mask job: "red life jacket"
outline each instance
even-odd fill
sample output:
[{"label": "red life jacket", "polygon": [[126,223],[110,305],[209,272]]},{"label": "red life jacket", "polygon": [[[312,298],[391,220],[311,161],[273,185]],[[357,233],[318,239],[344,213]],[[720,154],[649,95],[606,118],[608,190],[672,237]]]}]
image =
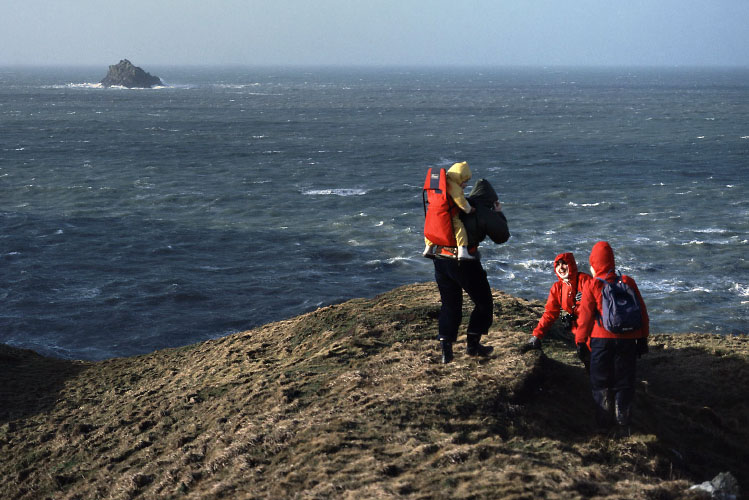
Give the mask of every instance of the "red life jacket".
[{"label": "red life jacket", "polygon": [[444,168],[436,169],[428,168],[422,194],[425,214],[424,236],[435,245],[453,247],[457,245],[451,218],[457,213],[458,208],[448,194],[446,170]]}]

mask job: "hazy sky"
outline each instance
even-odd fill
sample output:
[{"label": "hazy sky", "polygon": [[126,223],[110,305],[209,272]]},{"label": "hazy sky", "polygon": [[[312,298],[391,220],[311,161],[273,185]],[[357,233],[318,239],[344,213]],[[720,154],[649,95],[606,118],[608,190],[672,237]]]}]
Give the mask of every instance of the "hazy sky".
[{"label": "hazy sky", "polygon": [[139,66],[176,64],[307,65],[564,65],[749,66],[749,0],[332,0],[1,0],[0,5],[0,64],[110,65],[126,57]]}]

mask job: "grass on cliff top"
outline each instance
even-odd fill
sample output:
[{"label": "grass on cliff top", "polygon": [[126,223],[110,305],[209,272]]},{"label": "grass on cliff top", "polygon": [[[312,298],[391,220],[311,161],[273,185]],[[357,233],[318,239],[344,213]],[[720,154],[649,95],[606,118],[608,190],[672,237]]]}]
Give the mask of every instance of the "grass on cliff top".
[{"label": "grass on cliff top", "polygon": [[517,347],[526,340],[544,306],[495,291],[495,322],[485,341],[496,349],[488,360],[465,357],[462,345],[457,345],[455,362],[441,366],[436,337],[439,297],[434,283],[403,286],[372,299],[357,299],[224,338],[141,356],[92,363],[55,360],[0,344],[0,498],[419,498],[649,498],[656,499],[701,498],[686,488],[730,470],[749,492],[749,405],[745,397],[749,379],[749,342],[746,336],[656,335],[651,342],[651,353],[640,361],[632,437],[619,439],[595,432],[588,383],[570,342],[561,337],[545,342],[544,353],[519,354]]}]

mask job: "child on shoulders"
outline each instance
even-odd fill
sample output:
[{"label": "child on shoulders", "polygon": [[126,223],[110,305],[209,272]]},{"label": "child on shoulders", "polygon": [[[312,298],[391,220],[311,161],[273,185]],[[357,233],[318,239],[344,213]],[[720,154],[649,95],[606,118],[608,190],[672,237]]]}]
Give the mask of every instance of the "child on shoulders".
[{"label": "child on shoulders", "polygon": [[[459,209],[468,214],[475,211],[466,198],[464,192],[467,182],[471,179],[472,175],[470,168],[466,161],[453,164],[447,172],[447,176],[448,194]],[[460,218],[458,209],[452,216],[452,224],[458,250],[458,259],[465,260],[471,260],[476,258],[468,253],[468,236],[463,223]],[[434,252],[435,246],[430,240],[425,237],[425,249],[422,255],[427,256]]]}]

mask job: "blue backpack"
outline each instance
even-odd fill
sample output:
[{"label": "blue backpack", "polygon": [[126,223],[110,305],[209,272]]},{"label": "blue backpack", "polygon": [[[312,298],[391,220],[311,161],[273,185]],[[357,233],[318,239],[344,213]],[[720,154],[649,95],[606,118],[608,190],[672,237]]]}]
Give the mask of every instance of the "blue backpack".
[{"label": "blue backpack", "polygon": [[636,293],[632,288],[622,281],[622,275],[619,273],[615,282],[611,283],[600,278],[596,278],[604,283],[602,290],[602,298],[601,311],[598,317],[598,321],[601,326],[612,333],[621,334],[628,333],[640,329],[642,325],[642,316],[640,303]]}]

